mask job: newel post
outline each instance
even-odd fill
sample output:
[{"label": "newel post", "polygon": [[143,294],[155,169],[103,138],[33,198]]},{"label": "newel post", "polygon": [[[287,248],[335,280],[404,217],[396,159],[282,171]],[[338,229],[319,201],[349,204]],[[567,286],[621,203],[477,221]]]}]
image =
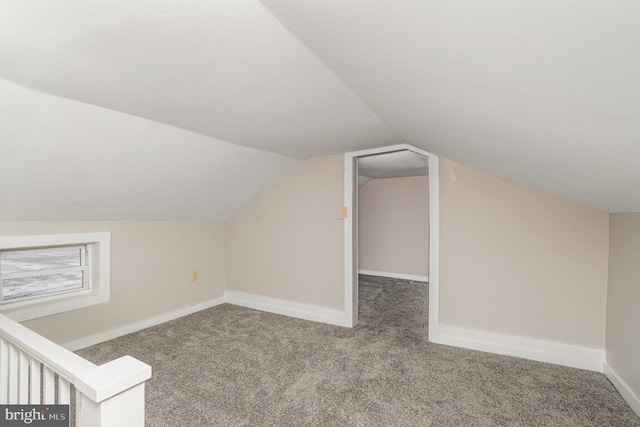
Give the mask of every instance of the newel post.
[{"label": "newel post", "polygon": [[76,390],[76,418],[78,427],[144,427],[145,421],[145,401],[144,384],[151,376],[151,367],[144,363],[130,356],[125,356],[84,372],[77,377]]}]

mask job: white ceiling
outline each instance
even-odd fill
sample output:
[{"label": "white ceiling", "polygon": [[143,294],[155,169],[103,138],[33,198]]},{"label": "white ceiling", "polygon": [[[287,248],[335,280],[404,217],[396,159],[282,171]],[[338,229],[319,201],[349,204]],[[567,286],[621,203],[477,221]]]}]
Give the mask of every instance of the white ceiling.
[{"label": "white ceiling", "polygon": [[0,220],[115,220],[138,219],[171,220],[223,220],[254,197],[265,187],[285,173],[296,161],[290,158],[228,143],[171,126],[93,106],[31,91],[17,85],[0,80],[0,181],[2,185],[0,208]]},{"label": "white ceiling", "polygon": [[640,29],[640,2],[633,0],[588,1],[528,0],[443,1],[427,0],[329,0],[310,2],[262,0],[265,5],[302,41],[409,144],[525,185],[547,191],[609,211],[640,211]]},{"label": "white ceiling", "polygon": [[[368,0],[327,0],[312,2],[277,0],[114,0],[107,2],[95,0],[0,0],[0,103],[0,143],[5,152],[30,152],[29,156],[0,156],[0,180],[13,182],[15,205],[1,204],[0,219],[110,219],[123,218],[178,219],[223,219],[287,170],[295,160],[404,142],[498,176],[612,212],[640,211],[640,78],[640,2],[629,0],[594,2],[543,0],[502,1]],[[70,157],[84,172],[54,174],[47,160]],[[91,159],[96,152],[107,157],[112,170]],[[7,173],[30,172],[24,183]]]},{"label": "white ceiling", "polygon": [[230,142],[274,152],[290,157],[305,158],[343,152],[345,143],[360,148],[398,143],[400,139],[324,64],[289,32],[257,0],[112,0],[108,1],[46,0],[0,0],[0,76],[23,85],[45,92],[177,126]]},{"label": "white ceiling", "polygon": [[401,150],[388,153],[365,156],[358,158],[358,174],[364,177],[372,179],[403,177],[422,176],[428,175],[428,158],[407,150]]},{"label": "white ceiling", "polygon": [[401,150],[379,154],[357,157],[358,167],[358,186],[360,187],[374,179],[399,178],[404,177],[425,176],[429,175],[428,158],[408,150]]}]

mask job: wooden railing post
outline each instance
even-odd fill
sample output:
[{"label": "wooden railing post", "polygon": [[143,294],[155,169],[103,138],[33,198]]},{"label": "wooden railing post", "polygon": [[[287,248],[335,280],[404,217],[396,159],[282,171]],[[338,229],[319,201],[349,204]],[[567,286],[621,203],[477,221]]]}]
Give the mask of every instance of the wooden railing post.
[{"label": "wooden railing post", "polygon": [[151,366],[129,356],[125,356],[85,372],[78,376],[76,384],[77,394],[76,418],[78,427],[91,427],[95,426],[106,427],[144,427],[145,417],[145,405],[144,382],[151,377]]}]

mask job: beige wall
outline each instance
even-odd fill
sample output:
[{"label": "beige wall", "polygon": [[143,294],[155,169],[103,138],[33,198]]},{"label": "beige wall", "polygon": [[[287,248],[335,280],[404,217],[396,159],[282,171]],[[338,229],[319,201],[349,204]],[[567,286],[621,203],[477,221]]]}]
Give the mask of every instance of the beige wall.
[{"label": "beige wall", "polygon": [[530,337],[596,348],[605,348],[605,311],[608,257],[608,214],[604,212],[514,184],[444,159],[441,163],[440,216],[441,220],[440,253],[441,262],[440,307],[440,322],[472,329]]},{"label": "beige wall", "polygon": [[[111,330],[223,296],[224,284],[223,228],[220,222],[128,221],[114,222],[0,222],[0,235],[28,235],[107,231],[111,231],[111,299],[110,303],[67,312],[25,322],[26,326],[56,342],[63,343]],[[199,280],[190,282],[191,269],[199,269]]]},{"label": "beige wall", "polygon": [[[464,166],[443,160],[441,164],[441,244],[440,319],[442,323],[465,328],[540,339],[603,349],[605,344],[605,310],[608,256],[609,217],[607,213],[511,183]],[[340,309],[344,306],[343,222],[336,219],[336,208],[343,200],[343,156],[333,156],[303,161],[276,183],[225,222],[225,251],[227,271],[227,289],[273,298]]]},{"label": "beige wall", "polygon": [[283,177],[224,222],[226,264],[227,268],[227,289],[272,298],[315,305],[342,310],[344,306],[344,222],[337,218],[337,206],[343,203],[344,156],[338,155],[301,161]]},{"label": "beige wall", "polygon": [[640,245],[640,213],[627,213],[625,214],[612,214],[610,221],[610,238],[609,279],[607,299],[606,345],[608,365],[613,368],[620,377],[629,387],[636,397],[640,399]]},{"label": "beige wall", "polygon": [[429,224],[428,176],[374,179],[358,189],[358,245],[359,269],[387,273],[428,276]]},{"label": "beige wall", "polygon": [[[284,176],[224,222],[159,222],[147,221],[51,223],[0,222],[0,233],[7,235],[105,231],[112,231],[111,303],[25,322],[28,326],[58,342],[66,342],[124,326],[222,296],[225,288],[229,290],[341,310],[344,306],[344,223],[337,218],[337,206],[343,203],[343,155],[301,161]],[[609,214],[516,185],[448,161],[441,161],[441,255],[440,316],[443,323],[472,329],[524,336],[604,349],[605,313],[609,233]],[[189,282],[189,270],[200,269],[200,278],[196,283]]]}]

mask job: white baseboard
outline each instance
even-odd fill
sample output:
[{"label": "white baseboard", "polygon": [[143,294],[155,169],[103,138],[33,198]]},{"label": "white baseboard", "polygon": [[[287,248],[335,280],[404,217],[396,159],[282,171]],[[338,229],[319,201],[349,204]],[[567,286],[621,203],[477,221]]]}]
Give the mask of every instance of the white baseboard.
[{"label": "white baseboard", "polygon": [[225,298],[226,302],[236,305],[291,317],[334,325],[348,327],[350,325],[343,310],[338,310],[307,304],[300,303],[265,297],[257,295],[233,291],[225,291]]},{"label": "white baseboard", "polygon": [[[526,337],[506,335],[461,328],[440,323],[437,334],[430,334],[430,340],[435,343],[518,357],[527,359],[601,372],[605,369],[605,373],[635,411],[640,415],[640,401],[619,377],[612,368],[605,364],[605,350],[547,341]],[[72,351],[77,350],[185,316],[220,304],[227,303],[277,314],[339,326],[350,327],[344,311],[308,304],[299,303],[233,291],[226,291],[224,296],[119,328],[63,343],[62,346]]]},{"label": "white baseboard", "polygon": [[222,297],[210,300],[188,307],[167,313],[119,328],[100,333],[63,343],[62,346],[69,350],[74,351],[103,342],[147,328],[179,318],[214,306],[219,305],[225,302],[225,298]]},{"label": "white baseboard", "polygon": [[438,333],[430,336],[431,341],[435,343],[512,356],[570,367],[602,372],[606,355],[604,349],[590,348],[520,336],[514,336],[480,331],[456,327],[440,323]]},{"label": "white baseboard", "polygon": [[415,281],[428,282],[429,280],[428,276],[414,275],[399,273],[387,272],[383,272],[367,270],[360,270],[359,268],[358,273],[361,274],[375,276],[394,278],[406,280],[411,280]]},{"label": "white baseboard", "polygon": [[604,373],[618,391],[636,414],[640,417],[640,399],[626,383],[611,366],[604,362]]}]

